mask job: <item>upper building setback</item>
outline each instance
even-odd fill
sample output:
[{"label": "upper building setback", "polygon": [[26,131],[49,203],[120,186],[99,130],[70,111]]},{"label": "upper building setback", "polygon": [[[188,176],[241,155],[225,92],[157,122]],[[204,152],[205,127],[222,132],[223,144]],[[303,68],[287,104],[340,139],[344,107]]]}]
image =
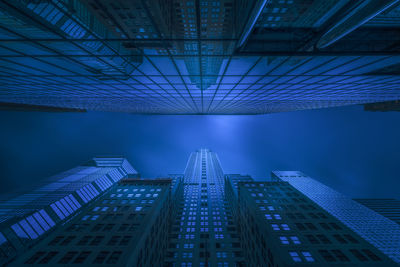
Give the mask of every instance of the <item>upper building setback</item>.
[{"label": "upper building setback", "polygon": [[361,1],[339,0],[83,0],[0,0],[0,109],[28,109],[54,111],[78,111],[93,110],[153,114],[257,114],[392,101],[400,100],[400,0],[371,0]]}]

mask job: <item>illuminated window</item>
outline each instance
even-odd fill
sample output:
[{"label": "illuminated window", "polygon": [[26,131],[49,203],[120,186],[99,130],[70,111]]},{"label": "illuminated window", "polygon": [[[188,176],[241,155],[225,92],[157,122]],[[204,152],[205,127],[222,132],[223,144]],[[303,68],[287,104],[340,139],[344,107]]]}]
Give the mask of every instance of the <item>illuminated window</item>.
[{"label": "illuminated window", "polygon": [[303,255],[307,262],[313,262],[315,261],[310,252],[306,251],[302,251],[301,254]]},{"label": "illuminated window", "polygon": [[296,236],[291,236],[290,239],[292,240],[293,244],[301,244],[301,243],[298,237]]},{"label": "illuminated window", "polygon": [[289,254],[294,262],[302,262],[302,261],[298,253],[293,251],[290,251]]},{"label": "illuminated window", "polygon": [[289,242],[287,238],[288,237],[282,236],[278,237],[280,238],[281,244],[289,244]]}]

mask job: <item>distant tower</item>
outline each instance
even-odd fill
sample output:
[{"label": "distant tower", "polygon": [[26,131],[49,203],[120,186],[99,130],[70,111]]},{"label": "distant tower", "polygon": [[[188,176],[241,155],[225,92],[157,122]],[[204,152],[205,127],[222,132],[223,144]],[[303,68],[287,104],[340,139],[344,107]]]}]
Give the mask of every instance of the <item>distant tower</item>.
[{"label": "distant tower", "polygon": [[173,223],[168,253],[168,257],[166,260],[166,266],[244,266],[244,261],[235,222],[233,221],[232,212],[226,201],[224,191],[224,176],[217,154],[207,149],[201,149],[190,154],[185,171],[183,181],[184,193],[184,197],[178,209],[178,213]]}]

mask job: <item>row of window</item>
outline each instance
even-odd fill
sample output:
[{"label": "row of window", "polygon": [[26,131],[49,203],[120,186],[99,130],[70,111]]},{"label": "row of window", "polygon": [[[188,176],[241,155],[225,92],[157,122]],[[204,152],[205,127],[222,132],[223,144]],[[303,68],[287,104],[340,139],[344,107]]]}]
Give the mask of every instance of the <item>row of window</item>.
[{"label": "row of window", "polygon": [[[350,261],[349,257],[344,254],[341,250],[318,250],[320,254],[326,261],[331,262],[339,261],[344,262],[348,262]],[[381,258],[379,257],[369,249],[363,249],[359,250],[355,249],[350,249],[349,252],[360,261],[370,261],[368,260],[377,261],[381,261]]]},{"label": "row of window", "polygon": [[124,204],[122,205],[130,204],[134,204],[138,203],[145,204],[150,204],[154,203],[154,199],[145,199],[141,198],[143,199],[106,199],[102,200],[102,204],[110,204],[114,205],[115,204]]},{"label": "row of window", "polygon": [[[76,264],[80,264],[85,263],[86,260],[92,252],[90,251],[67,251],[58,261],[59,264],[67,264],[71,263]],[[116,264],[121,256],[123,251],[100,251],[95,258],[92,263],[95,264],[100,264],[104,263],[111,264]],[[49,251],[51,252],[38,251],[30,258],[24,264],[46,264],[50,262],[60,252],[56,251]]]},{"label": "row of window", "polygon": [[94,198],[99,195],[99,193],[97,189],[91,184],[89,184],[76,191],[76,192],[85,204],[86,203],[87,203]]},{"label": "row of window", "polygon": [[[109,197],[114,198],[138,198],[142,197],[142,193],[129,193],[125,194],[121,193],[113,193],[109,195],[111,196]],[[158,193],[145,193],[147,194],[143,194],[143,197],[148,198],[156,198],[158,197]]]},{"label": "row of window", "polygon": [[80,204],[71,193],[70,194],[62,199],[51,204],[50,206],[60,219],[62,220],[67,217],[73,213],[82,206]]},{"label": "row of window", "polygon": [[[75,245],[82,246],[99,246],[105,238],[105,236],[101,235],[93,236],[87,235],[82,237],[79,241],[77,241]],[[132,240],[132,236],[128,235],[126,236],[112,236],[105,245],[109,246],[126,246]],[[48,243],[48,246],[53,246],[57,245],[64,246],[68,245],[78,237],[76,236],[72,235],[67,237],[61,236],[56,236],[53,240]]]},{"label": "row of window", "polygon": [[[315,224],[308,222],[304,222],[306,223],[294,223],[296,226],[298,230],[303,231],[310,230],[315,231],[319,229],[314,225]],[[342,227],[336,223],[332,222],[328,223],[319,223],[319,224],[323,229],[328,230],[342,230]]]},{"label": "row of window", "polygon": [[294,262],[302,262],[304,261],[309,262],[313,262],[315,261],[310,252],[308,251],[303,251],[299,252],[293,251],[289,251],[289,254]]},{"label": "row of window", "polygon": [[55,222],[51,219],[47,212],[43,210],[38,211],[15,224],[10,227],[15,232],[18,237],[23,238],[28,238],[35,239],[51,228],[55,226]]}]

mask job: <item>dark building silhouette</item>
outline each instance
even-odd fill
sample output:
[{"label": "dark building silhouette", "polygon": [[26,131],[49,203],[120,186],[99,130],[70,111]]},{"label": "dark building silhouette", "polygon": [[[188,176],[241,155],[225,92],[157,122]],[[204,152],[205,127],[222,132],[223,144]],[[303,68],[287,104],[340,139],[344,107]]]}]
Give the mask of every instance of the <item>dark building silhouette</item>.
[{"label": "dark building silhouette", "polygon": [[[350,222],[346,215],[347,209],[355,209],[346,199],[339,200],[331,188],[310,191],[309,187],[315,187],[319,183],[296,172],[273,172],[273,181],[254,181],[250,176],[237,174],[224,174],[217,155],[207,149],[200,149],[190,155],[184,174],[171,175],[167,178],[141,179],[138,174],[124,158],[96,158],[83,165],[51,178],[37,189],[1,203],[0,248],[1,264],[12,266],[187,266],[391,266],[399,262],[398,239],[400,230],[385,222],[386,218],[372,211],[375,221],[379,220],[382,225],[378,226],[372,221],[363,221],[362,208],[368,209],[360,205],[359,228]],[[392,234],[378,237],[384,226]],[[364,228],[369,228],[370,234],[363,232]],[[332,201],[328,206],[326,199]]]}]

